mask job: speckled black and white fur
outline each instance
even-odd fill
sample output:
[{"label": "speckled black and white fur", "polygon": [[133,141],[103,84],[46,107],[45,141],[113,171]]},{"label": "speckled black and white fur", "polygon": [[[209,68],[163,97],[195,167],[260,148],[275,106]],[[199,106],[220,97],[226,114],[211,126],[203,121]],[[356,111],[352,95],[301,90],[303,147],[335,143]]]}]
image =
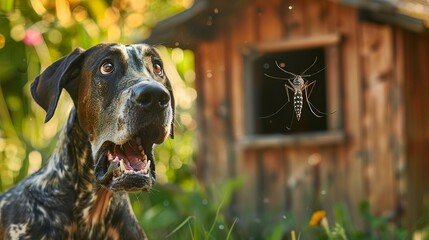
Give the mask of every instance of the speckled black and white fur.
[{"label": "speckled black and white fur", "polygon": [[[127,192],[132,191],[148,191],[155,182],[155,166],[152,152],[153,145],[163,142],[168,135],[172,135],[172,125],[174,113],[174,100],[170,84],[162,69],[162,62],[154,49],[144,44],[137,45],[101,44],[87,50],[79,49],[47,68],[33,83],[32,90],[33,97],[47,112],[47,121],[51,118],[54,112],[62,89],[66,89],[72,98],[75,105],[60,135],[55,149],[47,163],[40,169],[0,196],[0,239],[147,239],[132,211]],[[144,151],[141,155],[151,160],[152,164],[129,160],[127,169],[134,167],[143,174],[129,170],[121,172],[120,164],[105,156],[119,146],[128,144],[137,146],[135,142],[128,142],[137,137],[143,139],[139,145]],[[122,150],[120,157],[134,150]]]}]

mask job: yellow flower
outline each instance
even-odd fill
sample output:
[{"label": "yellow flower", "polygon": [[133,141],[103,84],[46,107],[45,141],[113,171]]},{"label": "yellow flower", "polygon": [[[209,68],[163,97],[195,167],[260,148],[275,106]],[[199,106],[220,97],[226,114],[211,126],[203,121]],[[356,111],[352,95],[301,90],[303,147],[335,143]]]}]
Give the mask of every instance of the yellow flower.
[{"label": "yellow flower", "polygon": [[315,211],[312,215],[311,219],[309,223],[309,226],[315,226],[320,225],[321,221],[326,217],[326,212],[322,210],[317,210],[319,211]]}]

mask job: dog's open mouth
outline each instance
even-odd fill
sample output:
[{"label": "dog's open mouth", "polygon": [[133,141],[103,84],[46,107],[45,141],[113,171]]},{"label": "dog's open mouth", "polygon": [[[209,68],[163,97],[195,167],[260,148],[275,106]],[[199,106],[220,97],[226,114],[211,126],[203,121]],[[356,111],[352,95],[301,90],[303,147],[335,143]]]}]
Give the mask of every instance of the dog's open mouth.
[{"label": "dog's open mouth", "polygon": [[155,171],[152,152],[153,142],[144,140],[140,137],[134,137],[126,143],[119,145],[117,145],[111,142],[106,143],[95,166],[95,174],[97,182],[102,186],[115,191],[148,191],[155,181]]}]

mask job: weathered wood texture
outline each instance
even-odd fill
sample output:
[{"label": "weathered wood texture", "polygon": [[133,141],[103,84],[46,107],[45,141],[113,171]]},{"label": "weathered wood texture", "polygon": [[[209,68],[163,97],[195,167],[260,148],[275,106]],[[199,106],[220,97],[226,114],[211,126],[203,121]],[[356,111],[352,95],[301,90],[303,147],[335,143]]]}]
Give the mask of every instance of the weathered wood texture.
[{"label": "weathered wood texture", "polygon": [[413,225],[426,214],[427,218],[427,210],[429,206],[429,190],[428,186],[429,180],[428,174],[429,164],[428,158],[429,136],[429,96],[427,92],[429,88],[429,34],[415,34],[403,32],[403,62],[405,69],[403,76],[403,86],[405,93],[405,118],[406,126],[405,126],[407,161],[406,160],[407,185],[408,215],[409,223],[414,227],[420,227],[417,225]]},{"label": "weathered wood texture", "polygon": [[364,93],[362,106],[364,110],[362,118],[363,122],[363,143],[365,152],[365,156],[363,168],[364,177],[367,183],[365,189],[375,211],[381,211],[387,209],[395,209],[397,204],[395,178],[395,150],[399,148],[398,137],[394,135],[393,122],[399,117],[396,115],[402,113],[397,109],[398,105],[394,104],[399,96],[395,96],[396,87],[394,83],[394,49],[392,28],[388,26],[380,26],[368,23],[362,23],[360,27],[361,36],[360,39],[360,55],[362,64],[363,90]]},{"label": "weathered wood texture", "polygon": [[[221,20],[217,36],[213,41],[200,43],[196,48],[197,80],[199,119],[199,153],[197,161],[200,179],[208,185],[233,177],[245,176],[245,183],[238,193],[232,209],[243,225],[261,224],[270,220],[279,220],[293,212],[297,224],[304,224],[315,209],[327,210],[328,216],[332,216],[334,207],[340,204],[346,207],[351,219],[359,223],[358,204],[364,200],[369,200],[375,213],[393,212],[399,208],[406,193],[404,175],[405,158],[407,162],[408,187],[411,193],[409,201],[427,201],[428,191],[421,192],[425,169],[429,169],[429,161],[424,161],[424,149],[429,140],[428,114],[429,106],[424,89],[429,89],[428,68],[428,37],[402,33],[391,26],[378,25],[359,21],[357,9],[325,0],[282,1],[278,0],[257,0],[246,6],[240,13]],[[344,141],[338,141],[338,137],[319,138],[334,140],[302,144],[290,137],[282,145],[277,139],[273,145],[256,143],[252,144],[246,130],[246,111],[253,107],[246,102],[244,88],[243,46],[268,44],[278,41],[298,41],[310,37],[316,38],[335,34],[342,37],[335,48],[327,48],[328,54],[338,54],[337,60],[328,59],[328,77],[337,79],[339,84],[328,84],[328,93],[340,93],[329,100],[330,110],[338,109],[337,120],[329,122],[333,129],[341,128],[346,137]],[[419,209],[415,209],[409,213],[414,220]],[[406,56],[404,61],[398,60],[402,55]],[[405,122],[412,123],[405,129]],[[404,97],[406,104],[410,108],[404,108]]]}]

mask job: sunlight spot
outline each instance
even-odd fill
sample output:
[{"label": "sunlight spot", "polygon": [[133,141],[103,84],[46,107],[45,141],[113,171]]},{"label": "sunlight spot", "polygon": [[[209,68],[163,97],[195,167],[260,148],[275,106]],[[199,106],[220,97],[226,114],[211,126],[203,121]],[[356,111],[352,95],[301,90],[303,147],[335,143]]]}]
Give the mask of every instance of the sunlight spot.
[{"label": "sunlight spot", "polygon": [[86,19],[88,18],[88,14],[87,10],[83,7],[81,6],[77,6],[77,7],[73,9],[72,15],[74,19],[78,22],[82,22]]},{"label": "sunlight spot", "polygon": [[56,0],[56,4],[55,5],[56,9],[57,17],[59,21],[62,26],[67,27],[71,26],[73,22],[72,21],[72,16],[71,14],[69,2],[65,0]]},{"label": "sunlight spot", "polygon": [[25,29],[23,25],[15,25],[11,30],[10,34],[13,40],[18,41],[20,41],[24,39],[25,35]]},{"label": "sunlight spot", "polygon": [[187,82],[194,82],[195,80],[195,71],[190,69],[188,70],[186,70],[184,74],[184,77]]},{"label": "sunlight spot", "polygon": [[167,183],[168,181],[168,177],[166,175],[167,169],[163,162],[158,162],[156,166],[157,180],[160,184]]},{"label": "sunlight spot", "polygon": [[225,228],[226,227],[222,224],[221,224],[218,226],[219,230],[224,230]]},{"label": "sunlight spot", "polygon": [[184,57],[184,53],[182,49],[178,48],[174,48],[171,53],[171,57],[173,61],[177,64],[183,61]]},{"label": "sunlight spot", "polygon": [[4,138],[0,138],[0,152],[4,151],[4,150],[6,146],[6,140]]},{"label": "sunlight spot", "polygon": [[213,75],[211,71],[209,69],[206,74],[207,78],[212,78]]},{"label": "sunlight spot", "polygon": [[7,165],[8,169],[14,172],[15,172],[19,171],[22,166],[22,158],[19,157],[18,154],[20,150],[24,150],[23,149],[19,149],[17,145],[13,144],[7,144],[6,148],[5,149],[5,154],[7,161]]},{"label": "sunlight spot", "polygon": [[215,8],[214,11],[215,14],[218,14],[219,13],[219,9],[217,8]]},{"label": "sunlight spot", "polygon": [[315,166],[319,164],[320,164],[321,160],[321,156],[320,153],[314,153],[310,155],[308,159],[308,164],[311,166]]},{"label": "sunlight spot", "polygon": [[0,49],[2,49],[5,45],[6,40],[5,39],[4,35],[0,34]]},{"label": "sunlight spot", "polygon": [[173,169],[180,169],[182,167],[183,163],[181,160],[178,156],[172,156],[170,162],[170,167]]},{"label": "sunlight spot", "polygon": [[45,138],[46,139],[51,139],[57,132],[59,123],[58,120],[60,119],[56,118],[52,118],[49,122],[44,125],[43,131],[43,135]]},{"label": "sunlight spot", "polygon": [[291,6],[290,4],[288,7],[289,10],[292,10],[293,8],[292,4]]},{"label": "sunlight spot", "polygon": [[132,28],[136,28],[143,24],[144,20],[144,15],[143,15],[139,13],[133,13],[126,18],[125,23],[128,27]]},{"label": "sunlight spot", "polygon": [[120,30],[119,26],[115,25],[111,25],[108,29],[108,37],[109,41],[114,42],[119,41],[121,34],[121,28]]},{"label": "sunlight spot", "polygon": [[40,0],[31,0],[30,3],[31,1],[31,6],[32,6],[34,11],[40,16],[43,16],[41,15],[45,14],[46,10],[43,4]]},{"label": "sunlight spot", "polygon": [[98,26],[93,20],[87,19],[85,20],[83,25],[86,31],[90,37],[95,39],[99,36],[100,32],[100,28]]},{"label": "sunlight spot", "polygon": [[48,37],[49,41],[55,44],[59,44],[62,40],[62,36],[61,32],[55,29],[53,29],[48,32]]},{"label": "sunlight spot", "polygon": [[28,174],[30,174],[34,172],[38,169],[40,168],[42,161],[42,156],[40,152],[36,151],[33,151],[29,153],[29,165]]}]

